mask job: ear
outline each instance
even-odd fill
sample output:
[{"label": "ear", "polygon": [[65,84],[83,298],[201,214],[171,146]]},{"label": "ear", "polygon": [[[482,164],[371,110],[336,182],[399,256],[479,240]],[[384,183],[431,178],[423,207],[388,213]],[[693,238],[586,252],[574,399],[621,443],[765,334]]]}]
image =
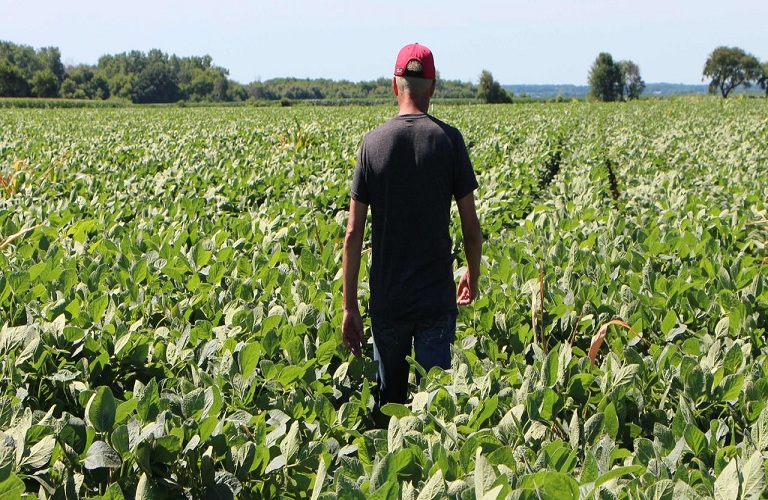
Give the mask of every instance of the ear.
[{"label": "ear", "polygon": [[399,91],[397,86],[396,79],[397,78],[393,77],[392,82],[392,86],[394,94],[397,96],[399,95]]},{"label": "ear", "polygon": [[433,78],[432,83],[430,90],[430,98],[433,96],[436,89],[436,79],[434,79]]}]

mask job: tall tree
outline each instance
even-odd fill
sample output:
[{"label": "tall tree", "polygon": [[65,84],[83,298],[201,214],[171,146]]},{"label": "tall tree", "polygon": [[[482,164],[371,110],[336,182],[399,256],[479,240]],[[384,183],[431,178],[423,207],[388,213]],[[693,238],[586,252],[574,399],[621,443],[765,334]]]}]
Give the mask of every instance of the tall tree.
[{"label": "tall tree", "polygon": [[589,71],[588,78],[588,82],[590,87],[589,96],[594,99],[605,102],[621,100],[624,88],[624,75],[619,64],[615,63],[610,53],[603,52],[599,54]]},{"label": "tall tree", "polygon": [[752,81],[759,81],[762,71],[759,60],[754,56],[737,47],[728,47],[722,46],[715,49],[709,56],[705,64],[703,72],[704,77],[711,79],[709,86],[709,92],[714,93],[719,90],[723,98],[727,98],[730,93],[739,86],[749,87]]},{"label": "tall tree", "polygon": [[0,97],[27,97],[30,93],[29,85],[22,70],[17,66],[9,61],[0,59]]},{"label": "tall tree", "polygon": [[512,103],[512,97],[505,89],[501,88],[499,82],[495,81],[491,73],[487,70],[483,70],[480,77],[477,93],[477,99],[484,103]]},{"label": "tall tree", "polygon": [[38,58],[43,65],[43,71],[50,70],[55,76],[60,83],[65,78],[65,69],[63,64],[61,61],[61,57],[60,50],[56,47],[45,47],[38,50],[37,53]]},{"label": "tall tree", "polygon": [[766,91],[766,97],[768,97],[768,62],[764,62],[762,66],[762,71],[758,83],[762,89]]},{"label": "tall tree", "polygon": [[639,98],[645,88],[645,82],[641,79],[639,66],[629,59],[618,63],[624,80],[623,90],[623,94],[626,99],[630,100]]},{"label": "tall tree", "polygon": [[47,69],[36,72],[33,76],[30,82],[32,94],[37,97],[42,97],[49,98],[58,96],[60,87],[60,82],[56,75],[50,69]]},{"label": "tall tree", "polygon": [[135,93],[133,101],[137,103],[170,103],[179,100],[179,88],[169,67],[161,62],[157,61],[148,66],[138,75],[134,88]]}]

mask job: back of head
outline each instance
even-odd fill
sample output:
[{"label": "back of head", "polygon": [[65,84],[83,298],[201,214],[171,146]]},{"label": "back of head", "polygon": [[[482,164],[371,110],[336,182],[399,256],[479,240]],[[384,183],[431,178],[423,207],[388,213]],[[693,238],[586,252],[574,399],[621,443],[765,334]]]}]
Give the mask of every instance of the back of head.
[{"label": "back of head", "polygon": [[[429,79],[421,77],[411,76],[396,76],[396,82],[399,92],[403,93],[407,93],[413,96],[427,96],[431,91],[432,83],[435,79]],[[406,67],[408,73],[412,73],[423,74],[423,65],[418,60],[412,60],[407,63]]]},{"label": "back of head", "polygon": [[413,43],[403,47],[398,54],[394,73],[397,87],[399,92],[406,93],[415,98],[429,97],[436,75],[433,55],[430,49],[423,45],[417,43]]}]

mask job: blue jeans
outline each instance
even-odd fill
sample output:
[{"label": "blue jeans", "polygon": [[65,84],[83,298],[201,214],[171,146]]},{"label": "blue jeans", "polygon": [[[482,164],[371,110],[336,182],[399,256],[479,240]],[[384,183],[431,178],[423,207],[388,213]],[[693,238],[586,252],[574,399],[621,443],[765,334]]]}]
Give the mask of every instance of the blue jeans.
[{"label": "blue jeans", "polygon": [[[415,354],[415,360],[427,371],[436,366],[448,370],[451,366],[450,347],[456,338],[456,315],[451,314],[435,320],[423,321],[392,322],[372,317],[371,324],[374,343],[374,358],[379,364],[377,377],[379,389],[378,402],[380,406],[389,402],[405,404],[408,394],[409,365],[405,357],[412,354],[412,347]],[[417,383],[420,378],[417,372]]]}]

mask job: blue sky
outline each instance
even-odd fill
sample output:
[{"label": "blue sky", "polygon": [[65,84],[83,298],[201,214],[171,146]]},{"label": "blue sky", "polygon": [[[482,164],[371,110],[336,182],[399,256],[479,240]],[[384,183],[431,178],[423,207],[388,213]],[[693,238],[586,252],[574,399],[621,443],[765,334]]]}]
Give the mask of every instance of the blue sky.
[{"label": "blue sky", "polygon": [[768,1],[650,0],[639,2],[596,0],[566,1],[445,0],[438,2],[407,0],[370,1],[352,0],[239,0],[227,1],[195,0],[135,0],[131,2],[80,1],[0,0],[0,39],[34,47],[59,46],[64,64],[95,63],[101,55],[156,48],[177,56],[210,55],[215,63],[230,70],[230,77],[243,83],[285,76],[358,81],[391,76],[396,54],[402,45],[416,41],[432,48],[441,78],[477,82],[481,70],[489,70],[502,84],[586,84],[587,72],[600,51],[610,52],[615,60],[630,59],[638,64],[645,82],[701,83],[704,61],[717,45],[738,46],[765,62],[768,58]]}]

